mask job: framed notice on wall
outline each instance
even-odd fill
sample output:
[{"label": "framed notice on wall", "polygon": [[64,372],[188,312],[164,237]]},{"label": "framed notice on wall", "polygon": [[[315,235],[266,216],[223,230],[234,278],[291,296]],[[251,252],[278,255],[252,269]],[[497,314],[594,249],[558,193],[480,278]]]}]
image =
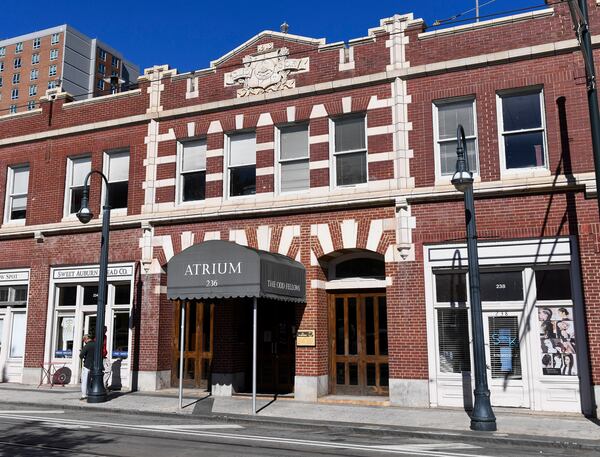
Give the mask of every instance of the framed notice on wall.
[{"label": "framed notice on wall", "polygon": [[308,330],[298,330],[296,343],[298,347],[312,347],[316,346],[316,339],[315,335],[316,331],[313,329]]}]

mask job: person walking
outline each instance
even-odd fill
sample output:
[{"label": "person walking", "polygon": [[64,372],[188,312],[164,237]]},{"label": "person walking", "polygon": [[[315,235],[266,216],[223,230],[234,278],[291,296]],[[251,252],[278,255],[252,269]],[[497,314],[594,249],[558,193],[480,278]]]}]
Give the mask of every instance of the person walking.
[{"label": "person walking", "polygon": [[90,372],[93,368],[94,363],[95,347],[95,342],[86,334],[83,338],[83,347],[80,352],[80,359],[82,359],[83,363],[82,373],[81,378],[81,396],[80,400],[84,400],[87,399],[88,390],[89,386],[89,376]]}]

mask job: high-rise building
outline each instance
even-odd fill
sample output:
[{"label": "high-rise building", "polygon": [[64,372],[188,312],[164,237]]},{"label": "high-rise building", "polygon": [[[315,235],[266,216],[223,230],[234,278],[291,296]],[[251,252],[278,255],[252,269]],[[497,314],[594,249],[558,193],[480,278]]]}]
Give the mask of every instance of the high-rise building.
[{"label": "high-rise building", "polygon": [[95,38],[90,38],[66,24],[11,38],[0,40],[0,115],[26,111],[38,108],[39,98],[45,94],[46,90],[60,85],[76,99],[84,99],[111,93],[110,79],[112,75],[118,77],[118,91],[128,87],[130,81],[135,82],[139,74],[139,67],[124,59],[123,54]]}]

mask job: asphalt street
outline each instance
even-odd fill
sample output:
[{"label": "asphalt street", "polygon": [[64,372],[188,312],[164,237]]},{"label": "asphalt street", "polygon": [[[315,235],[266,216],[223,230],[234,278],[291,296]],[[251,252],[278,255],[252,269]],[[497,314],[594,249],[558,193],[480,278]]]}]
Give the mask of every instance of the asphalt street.
[{"label": "asphalt street", "polygon": [[496,443],[451,441],[445,440],[407,438],[375,435],[316,426],[289,426],[283,423],[275,428],[271,425],[214,421],[190,417],[164,417],[53,409],[14,409],[0,410],[0,457],[104,456],[108,457],[221,456],[401,456],[464,457],[590,456],[595,454],[591,451],[553,448],[500,446]]}]

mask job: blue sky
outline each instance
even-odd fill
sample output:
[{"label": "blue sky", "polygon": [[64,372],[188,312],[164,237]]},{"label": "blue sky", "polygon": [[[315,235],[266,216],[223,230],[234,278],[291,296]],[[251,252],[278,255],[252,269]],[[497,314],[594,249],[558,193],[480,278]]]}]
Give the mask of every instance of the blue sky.
[{"label": "blue sky", "polygon": [[[65,23],[72,25],[88,36],[97,37],[123,52],[130,59],[144,68],[156,64],[168,64],[181,72],[208,67],[210,61],[219,57],[264,29],[278,30],[284,19],[290,26],[289,33],[319,38],[327,38],[328,43],[365,36],[368,28],[378,25],[379,19],[398,13],[413,12],[415,17],[423,17],[429,26],[437,19],[444,19],[474,7],[476,0],[354,0],[254,1],[225,0],[185,1],[181,0],[132,2],[64,0],[41,1],[29,0],[26,5],[27,15],[17,1],[4,5],[0,31],[0,38],[6,38]],[[481,15],[543,5],[544,0],[497,0],[481,8]],[[480,0],[481,6],[490,0]]]}]

